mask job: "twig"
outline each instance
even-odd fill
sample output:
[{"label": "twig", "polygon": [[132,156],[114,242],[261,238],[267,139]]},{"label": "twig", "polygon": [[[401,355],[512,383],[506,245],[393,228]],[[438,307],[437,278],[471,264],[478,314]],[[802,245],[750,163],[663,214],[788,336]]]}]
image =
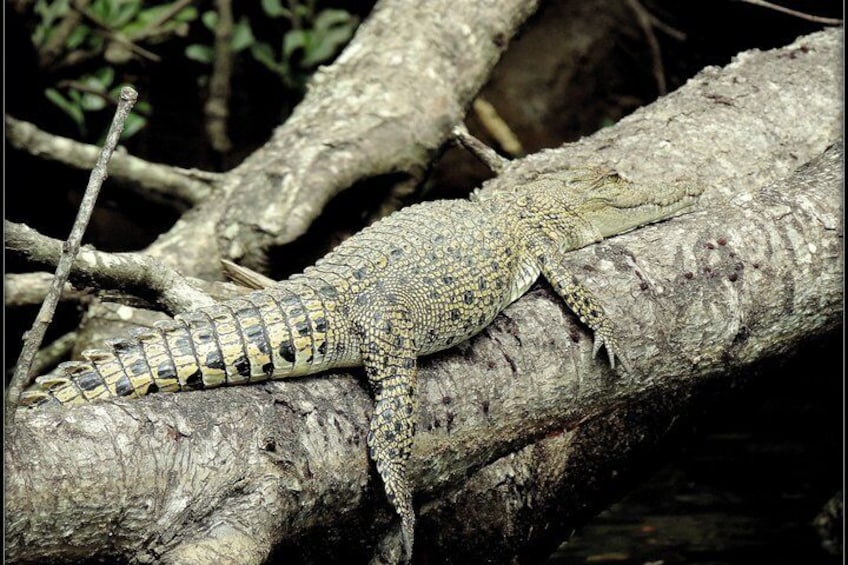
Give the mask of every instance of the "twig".
[{"label": "twig", "polygon": [[195,0],[181,0],[176,2],[175,2],[164,12],[157,18],[151,22],[143,29],[133,35],[133,40],[138,41],[149,37],[155,35],[160,32],[159,28],[178,13],[184,8],[192,3]]},{"label": "twig", "polygon": [[48,40],[39,50],[40,65],[44,68],[48,67],[53,64],[56,59],[63,50],[66,40],[74,30],[78,27],[82,17],[80,9],[84,9],[88,5],[90,0],[78,0],[74,3],[77,9],[71,9],[60,24],[56,27]]},{"label": "twig", "polygon": [[493,105],[483,98],[478,96],[473,103],[473,108],[478,118],[487,131],[498,143],[505,153],[516,158],[524,154],[524,149],[518,138],[509,126],[497,112]]},{"label": "twig", "polygon": [[[139,194],[183,211],[203,200],[212,192],[214,184],[221,180],[222,175],[209,174],[202,176],[184,169],[146,161],[127,154],[120,150],[115,152],[109,166],[109,172],[114,180],[119,180],[130,186],[137,185]],[[53,160],[80,169],[88,169],[96,162],[99,151],[96,146],[82,143],[46,132],[29,123],[7,116],[5,120],[7,140],[15,147],[36,156]]]},{"label": "twig", "polygon": [[500,173],[505,167],[509,161],[499,155],[490,147],[472,135],[467,129],[464,124],[459,124],[453,128],[452,133],[457,142],[460,144],[492,171],[496,174]]},{"label": "twig", "polygon": [[652,61],[652,69],[657,88],[658,95],[664,95],[667,93],[667,87],[661,53],[659,45],[653,30],[653,23],[654,19],[648,11],[642,6],[638,0],[626,0],[628,5],[636,16],[637,22],[642,29],[648,44],[651,53]]},{"label": "twig", "polygon": [[754,5],[767,8],[806,20],[827,25],[840,25],[843,23],[843,19],[816,16],[793,10],[779,5],[773,4],[764,0],[738,0],[740,1]]},{"label": "twig", "polygon": [[231,44],[233,32],[233,18],[230,0],[217,0],[218,22],[215,31],[215,55],[212,73],[210,79],[209,97],[204,107],[204,111],[206,115],[206,128],[210,143],[214,150],[222,154],[227,152],[233,147],[227,133],[227,122],[229,114],[229,104],[231,91],[230,86],[232,71],[232,54]]},{"label": "twig", "polygon": [[[195,309],[216,302],[205,292],[199,290],[198,286],[155,258],[141,253],[110,253],[95,250],[87,246],[79,251],[78,257],[72,266],[70,277],[81,286],[92,286],[105,289],[117,289],[150,299],[171,314]],[[6,235],[6,250],[23,256],[31,263],[39,267],[50,266],[60,260],[61,241],[43,235],[28,226],[6,220],[4,224]]]},{"label": "twig", "polygon": [[241,266],[233,262],[223,258],[221,261],[225,276],[235,283],[247,288],[254,289],[261,289],[270,287],[276,284],[276,281],[264,275],[246,267]]},{"label": "twig", "polygon": [[137,92],[130,87],[122,87],[120,101],[105,141],[104,147],[92,172],[70,235],[63,247],[52,286],[37,316],[32,328],[25,334],[23,347],[17,362],[13,376],[6,393],[5,420],[7,430],[14,431],[14,415],[21,391],[29,384],[28,377],[35,356],[43,340],[47,328],[53,316],[63,287],[68,278],[72,265],[81,245],[82,238],[94,208],[100,188],[107,177],[107,168],[109,160],[117,145],[127,117],[137,98]]}]

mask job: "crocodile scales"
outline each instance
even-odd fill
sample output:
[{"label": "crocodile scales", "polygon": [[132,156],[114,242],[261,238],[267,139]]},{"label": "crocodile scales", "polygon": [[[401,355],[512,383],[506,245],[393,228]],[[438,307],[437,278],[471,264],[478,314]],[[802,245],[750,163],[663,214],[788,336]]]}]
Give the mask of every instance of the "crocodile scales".
[{"label": "crocodile scales", "polygon": [[621,356],[613,325],[591,294],[562,263],[563,254],[615,234],[685,212],[693,206],[702,190],[686,183],[642,187],[613,173],[591,169],[559,173],[501,192],[477,192],[468,200],[436,201],[414,205],[397,212],[348,239],[313,266],[272,287],[185,314],[132,333],[130,338],[109,341],[109,349],[83,351],[84,361],[63,362],[54,374],[36,378],[37,387],[22,394],[22,404],[33,406],[48,404],[74,405],[111,397],[135,397],[157,392],[194,390],[312,374],[330,369],[363,366],[376,394],[367,443],[389,500],[401,518],[401,532],[407,558],[411,557],[415,518],[406,469],[414,433],[416,364],[419,356],[447,349],[479,332],[542,276],[595,336],[593,355],[605,345],[612,366]]}]

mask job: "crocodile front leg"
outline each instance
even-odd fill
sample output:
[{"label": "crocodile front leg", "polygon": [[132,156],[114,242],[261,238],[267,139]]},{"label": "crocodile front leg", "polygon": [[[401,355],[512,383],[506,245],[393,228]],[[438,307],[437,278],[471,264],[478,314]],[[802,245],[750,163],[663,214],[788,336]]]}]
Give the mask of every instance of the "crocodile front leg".
[{"label": "crocodile front leg", "polygon": [[411,489],[407,479],[406,466],[410,455],[415,426],[416,402],[415,398],[416,364],[417,358],[412,321],[408,313],[402,306],[366,295],[360,297],[354,324],[361,340],[362,359],[368,378],[374,389],[376,402],[367,439],[371,457],[383,482],[388,499],[401,518],[401,532],[407,560],[412,556],[415,520]]},{"label": "crocodile front leg", "polygon": [[614,325],[594,296],[565,265],[564,260],[565,253],[553,241],[534,244],[534,254],[542,276],[550,283],[555,291],[566,304],[594,334],[593,357],[595,357],[602,346],[606,348],[611,367],[615,368],[616,356],[627,373],[631,372],[630,364],[622,354],[617,340]]}]

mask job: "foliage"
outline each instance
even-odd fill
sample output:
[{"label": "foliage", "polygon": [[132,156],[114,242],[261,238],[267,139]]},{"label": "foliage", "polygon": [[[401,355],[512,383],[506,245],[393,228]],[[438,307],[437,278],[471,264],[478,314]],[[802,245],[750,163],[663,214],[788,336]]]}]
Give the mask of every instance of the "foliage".
[{"label": "foliage", "polygon": [[[137,65],[157,64],[161,59],[150,49],[165,42],[183,43],[182,52],[190,60],[210,66],[214,59],[214,32],[218,22],[218,13],[210,9],[203,11],[183,0],[155,3],[136,0],[35,0],[33,8],[36,21],[31,35],[33,44],[42,56],[42,64],[65,78],[56,78],[54,84],[45,90],[45,96],[74,122],[82,135],[86,135],[89,116],[108,110],[106,105],[114,105],[121,85],[130,74],[137,75]],[[261,9],[239,17],[233,28],[231,49],[234,54],[245,53],[275,74],[287,87],[300,91],[316,67],[333,59],[350,39],[358,24],[358,18],[343,10],[328,8],[317,10],[315,0],[290,0],[284,7],[280,0],[261,0]],[[144,127],[151,110],[149,103],[140,102],[127,122],[124,137],[130,137]],[[277,30],[272,38],[255,36],[254,29],[269,29],[268,22],[279,24],[269,27]],[[70,29],[64,24],[76,11],[80,21]],[[212,33],[198,32],[197,22]],[[208,43],[197,43],[197,37],[208,37]],[[45,55],[52,51],[56,53],[55,57]]]}]

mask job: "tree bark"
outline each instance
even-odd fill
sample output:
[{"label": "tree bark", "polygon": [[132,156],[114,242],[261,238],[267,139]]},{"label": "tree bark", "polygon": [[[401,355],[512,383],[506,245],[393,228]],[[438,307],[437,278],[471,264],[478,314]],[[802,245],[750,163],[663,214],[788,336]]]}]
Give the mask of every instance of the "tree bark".
[{"label": "tree bark", "polygon": [[314,75],[308,93],[295,111],[264,146],[227,174],[223,197],[220,193],[189,213],[150,247],[149,251],[186,274],[211,278],[220,277],[219,258],[227,258],[257,270],[264,268],[267,249],[290,242],[302,235],[332,197],[358,182],[385,175],[419,180],[435,152],[446,141],[520,24],[534,11],[537,3],[515,0],[493,3],[437,1],[383,0],[376,7],[337,60]]},{"label": "tree bark", "polygon": [[[839,140],[842,116],[840,76],[841,30],[810,35],[781,50],[744,53],[725,69],[707,69],[677,92],[581,142],[516,161],[482,190],[510,187],[571,165],[605,165],[638,182],[667,182],[683,178],[702,183],[708,189],[696,213],[615,238],[570,254],[567,260],[616,321],[635,374],[627,379],[616,377],[605,362],[591,359],[591,337],[544,287],[530,292],[469,343],[423,361],[419,380],[420,418],[410,468],[422,517],[415,550],[439,562],[508,561],[548,534],[546,524],[556,508],[559,523],[574,524],[606,503],[606,488],[624,475],[635,452],[665,436],[670,422],[702,383],[738,375],[754,363],[786,353],[812,337],[837,329],[842,321],[841,143],[820,161],[782,183],[774,183]],[[273,548],[305,547],[297,542],[319,539],[330,554],[357,546],[365,556],[394,518],[366,456],[365,437],[372,402],[361,383],[349,375],[324,375],[256,386],[97,404],[69,410],[19,412],[17,434],[6,442],[7,556],[14,563],[96,556],[162,563],[261,563]]]}]

